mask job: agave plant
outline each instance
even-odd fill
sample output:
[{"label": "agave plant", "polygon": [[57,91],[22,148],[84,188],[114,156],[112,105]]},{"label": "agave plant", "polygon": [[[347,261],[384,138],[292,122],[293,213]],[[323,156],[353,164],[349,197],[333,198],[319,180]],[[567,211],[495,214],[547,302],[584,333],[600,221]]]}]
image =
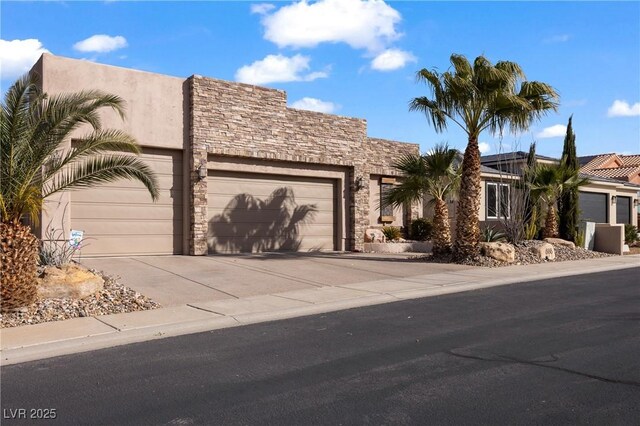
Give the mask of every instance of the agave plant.
[{"label": "agave plant", "polygon": [[[22,221],[27,216],[36,224],[45,198],[58,192],[91,187],[120,179],[134,179],[143,183],[154,200],[158,198],[157,180],[152,170],[136,156],[122,153],[140,154],[140,148],[134,138],[119,130],[102,129],[100,111],[104,108],[113,110],[124,118],[124,101],[117,96],[97,91],[87,91],[49,96],[41,91],[36,74],[28,74],[16,81],[5,94],[0,114],[0,243],[1,269],[0,288],[2,300],[1,310],[6,310],[32,303],[36,298],[35,276],[39,242]],[[85,134],[79,134],[83,125],[91,129]],[[68,143],[73,135],[73,144]]]}]

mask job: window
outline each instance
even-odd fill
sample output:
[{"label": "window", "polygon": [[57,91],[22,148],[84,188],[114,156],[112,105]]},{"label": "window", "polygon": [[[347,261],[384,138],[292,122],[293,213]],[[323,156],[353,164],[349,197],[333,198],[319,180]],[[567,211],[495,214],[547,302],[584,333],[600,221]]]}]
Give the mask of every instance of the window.
[{"label": "window", "polygon": [[510,187],[508,184],[490,183],[486,183],[486,219],[510,218]]},{"label": "window", "polygon": [[380,185],[380,210],[381,222],[394,222],[394,209],[393,205],[389,205],[383,206],[382,203],[387,192],[394,186],[395,182],[395,178],[381,178]]}]

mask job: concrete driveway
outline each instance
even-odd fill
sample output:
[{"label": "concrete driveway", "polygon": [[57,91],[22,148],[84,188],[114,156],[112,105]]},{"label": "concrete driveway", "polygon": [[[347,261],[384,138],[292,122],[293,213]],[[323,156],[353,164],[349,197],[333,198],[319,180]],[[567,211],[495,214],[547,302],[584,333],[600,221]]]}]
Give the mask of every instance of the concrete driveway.
[{"label": "concrete driveway", "polygon": [[365,282],[465,270],[472,267],[458,265],[426,263],[419,260],[412,260],[406,255],[385,255],[353,253],[332,253],[290,254],[271,253],[247,255],[188,256],[150,256],[123,258],[98,258],[82,259],[82,265],[121,277],[120,282],[149,297],[166,307],[198,302],[247,297],[328,286],[335,286]]}]

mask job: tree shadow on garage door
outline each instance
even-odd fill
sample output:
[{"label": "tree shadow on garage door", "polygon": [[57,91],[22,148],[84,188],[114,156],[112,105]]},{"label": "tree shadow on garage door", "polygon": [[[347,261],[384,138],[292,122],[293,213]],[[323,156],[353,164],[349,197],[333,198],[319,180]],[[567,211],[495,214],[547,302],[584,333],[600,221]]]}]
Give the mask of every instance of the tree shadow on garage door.
[{"label": "tree shadow on garage door", "polygon": [[210,253],[244,253],[278,251],[299,251],[302,241],[300,234],[300,227],[312,222],[318,210],[315,204],[299,205],[295,202],[295,197],[292,189],[288,187],[282,187],[273,191],[266,199],[262,200],[250,194],[244,193],[236,195],[227,205],[221,214],[214,216],[208,223],[208,247]]}]

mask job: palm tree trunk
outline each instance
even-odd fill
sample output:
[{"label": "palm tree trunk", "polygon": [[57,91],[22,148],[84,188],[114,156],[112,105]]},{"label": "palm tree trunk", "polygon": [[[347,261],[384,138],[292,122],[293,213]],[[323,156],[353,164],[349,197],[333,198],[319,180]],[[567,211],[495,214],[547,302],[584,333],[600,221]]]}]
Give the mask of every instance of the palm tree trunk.
[{"label": "palm tree trunk", "polygon": [[469,137],[468,144],[464,154],[457,212],[456,227],[456,239],[454,245],[454,252],[456,259],[461,259],[471,257],[477,254],[480,235],[479,223],[480,197],[481,192],[480,171],[480,152],[477,137]]},{"label": "palm tree trunk", "polygon": [[31,304],[36,300],[37,294],[36,278],[37,268],[38,240],[31,232],[30,227],[23,225],[18,221],[0,222],[0,289],[1,303],[0,310],[4,312]]},{"label": "palm tree trunk", "polygon": [[451,250],[451,233],[449,224],[448,211],[447,205],[445,201],[440,199],[435,199],[434,215],[433,226],[434,226],[433,233],[433,253],[438,254],[449,253]]},{"label": "palm tree trunk", "polygon": [[557,238],[559,234],[558,225],[555,207],[552,203],[548,208],[546,217],[545,222],[545,226],[543,232],[543,238]]}]

